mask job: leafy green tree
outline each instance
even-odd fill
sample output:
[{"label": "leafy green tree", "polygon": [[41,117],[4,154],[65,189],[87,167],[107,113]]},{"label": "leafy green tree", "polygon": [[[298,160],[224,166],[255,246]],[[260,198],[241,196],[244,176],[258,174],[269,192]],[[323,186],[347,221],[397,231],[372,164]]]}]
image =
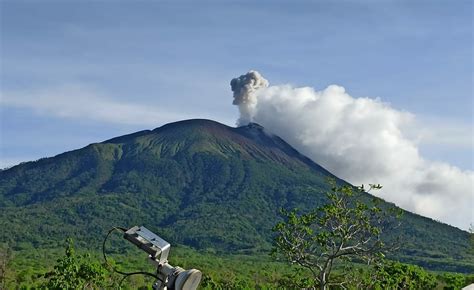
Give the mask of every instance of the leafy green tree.
[{"label": "leafy green tree", "polygon": [[438,284],[436,277],[418,266],[391,261],[386,261],[383,263],[377,264],[371,272],[370,274],[365,277],[365,281],[361,281],[357,288],[374,289],[434,289]]},{"label": "leafy green tree", "polygon": [[[284,220],[276,225],[273,230],[277,233],[272,254],[282,256],[292,264],[296,264],[309,270],[316,284],[322,289],[326,289],[330,285],[341,285],[349,283],[349,275],[342,277],[342,281],[331,281],[331,275],[336,262],[348,262],[355,259],[369,264],[375,260],[384,257],[384,252],[390,249],[382,240],[382,234],[389,220],[394,220],[394,214],[389,214],[377,205],[379,200],[375,199],[371,202],[367,202],[367,196],[363,186],[356,188],[349,185],[338,186],[335,181],[331,180],[331,191],[326,193],[328,199],[328,203],[306,214],[299,214],[297,210],[286,211],[282,210]],[[373,189],[380,189],[381,185],[370,185],[369,191]]]},{"label": "leafy green tree", "polygon": [[444,283],[443,289],[450,290],[455,290],[460,289],[465,286],[466,286],[466,278],[464,275],[457,273],[445,273],[440,276],[440,281],[441,279]]},{"label": "leafy green tree", "polygon": [[0,245],[0,289],[6,289],[6,278],[8,270],[8,265],[12,257],[12,255],[11,248],[7,245],[9,244],[3,244],[5,245]]},{"label": "leafy green tree", "polygon": [[296,268],[292,273],[288,273],[276,281],[277,284],[279,289],[309,289],[314,286],[315,282],[313,278],[307,276],[301,268]]},{"label": "leafy green tree", "polygon": [[48,279],[44,286],[48,289],[90,289],[99,288],[105,286],[107,270],[97,261],[93,261],[90,255],[86,254],[82,255],[76,255],[72,239],[67,239],[67,245],[65,255],[59,259],[58,259],[53,271],[45,274],[44,277]]},{"label": "leafy green tree", "polygon": [[471,223],[469,229],[470,248],[470,251],[474,253],[474,224]]}]

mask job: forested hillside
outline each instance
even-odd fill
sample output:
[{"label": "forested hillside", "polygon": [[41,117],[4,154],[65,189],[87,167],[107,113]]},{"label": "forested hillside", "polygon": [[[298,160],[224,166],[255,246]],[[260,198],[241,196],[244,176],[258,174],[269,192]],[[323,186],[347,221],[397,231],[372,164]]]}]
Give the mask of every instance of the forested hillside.
[{"label": "forested hillside", "polygon": [[[37,249],[62,247],[66,237],[73,237],[80,248],[99,249],[104,233],[113,226],[145,225],[173,244],[180,244],[217,253],[264,253],[270,248],[272,240],[272,228],[279,219],[279,208],[299,208],[304,211],[317,207],[326,201],[323,192],[328,189],[326,179],[336,177],[298,152],[279,137],[267,133],[261,126],[254,124],[245,127],[233,128],[208,120],[189,120],[166,125],[151,131],[143,131],[90,145],[84,148],[33,162],[28,162],[0,172],[0,227],[0,243],[6,243],[17,251],[33,247]],[[464,272],[474,272],[474,256],[469,251],[469,236],[467,232],[405,211],[402,220],[402,226],[390,232],[391,237],[400,237],[403,242],[395,257],[400,260],[422,265],[428,268]],[[395,206],[384,202],[383,207]],[[361,198],[371,198],[368,194]]]}]

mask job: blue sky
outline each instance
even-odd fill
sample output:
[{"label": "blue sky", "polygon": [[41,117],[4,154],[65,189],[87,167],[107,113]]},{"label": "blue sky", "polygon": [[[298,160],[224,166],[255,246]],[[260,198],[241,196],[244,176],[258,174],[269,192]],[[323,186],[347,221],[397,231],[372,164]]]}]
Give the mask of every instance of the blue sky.
[{"label": "blue sky", "polygon": [[472,96],[473,74],[472,1],[262,1],[188,1],[19,1],[1,0],[1,116],[0,167],[54,155],[123,134],[158,127],[169,122],[190,118],[210,118],[234,126],[238,112],[232,101],[229,83],[231,79],[252,69],[257,69],[273,84],[289,83],[295,86],[309,86],[320,90],[331,84],[342,85],[352,97],[378,97],[396,109],[414,114],[422,127],[431,132],[431,137],[420,142],[419,149],[425,158],[445,162],[464,169],[473,169],[473,106]]}]

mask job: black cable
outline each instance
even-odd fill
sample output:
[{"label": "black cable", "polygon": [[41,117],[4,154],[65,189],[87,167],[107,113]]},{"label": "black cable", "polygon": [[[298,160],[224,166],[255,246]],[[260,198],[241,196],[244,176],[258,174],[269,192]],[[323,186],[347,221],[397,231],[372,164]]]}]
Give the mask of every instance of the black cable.
[{"label": "black cable", "polygon": [[107,266],[113,270],[113,271],[123,275],[125,275],[128,273],[122,272],[116,269],[108,262],[106,253],[105,248],[106,242],[108,239],[111,233],[116,230],[119,230],[123,232],[126,232],[127,229],[120,227],[114,227],[112,228],[111,228],[105,237],[103,242],[102,249],[104,259]]},{"label": "black cable", "polygon": [[122,284],[125,280],[126,279],[130,276],[135,275],[140,275],[151,276],[160,281],[163,283],[163,280],[161,279],[157,276],[151,273],[147,272],[137,271],[139,272],[134,272],[128,273],[124,275],[122,276],[124,276],[120,281],[118,285],[119,289],[120,288]]},{"label": "black cable", "polygon": [[139,274],[154,277],[154,278],[163,282],[156,274],[151,273],[142,271],[132,272],[124,272],[117,269],[111,265],[107,259],[106,251],[105,248],[106,242],[108,239],[111,233],[117,230],[123,232],[124,234],[127,230],[126,228],[118,227],[113,227],[113,228],[109,230],[109,231],[105,237],[103,242],[102,249],[103,255],[106,265],[110,268],[115,272],[124,276],[121,280],[119,284],[119,288],[120,287],[124,280],[128,277],[133,275],[137,275]]}]

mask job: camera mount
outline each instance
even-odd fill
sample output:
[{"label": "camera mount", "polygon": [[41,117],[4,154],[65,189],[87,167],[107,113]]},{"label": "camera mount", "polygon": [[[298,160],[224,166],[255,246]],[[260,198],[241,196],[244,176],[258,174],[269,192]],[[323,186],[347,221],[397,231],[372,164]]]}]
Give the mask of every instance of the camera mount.
[{"label": "camera mount", "polygon": [[[132,275],[145,275],[153,277],[157,280],[153,285],[153,289],[160,290],[194,290],[198,287],[202,277],[201,271],[194,269],[186,270],[180,267],[170,265],[168,262],[168,257],[170,250],[170,244],[166,241],[143,226],[135,226],[129,229],[114,227],[109,231],[104,240],[102,249],[105,262],[116,272],[124,276],[121,281],[120,284],[128,277]],[[151,262],[157,267],[156,274],[141,271],[128,273],[120,271],[109,264],[105,249],[106,242],[109,236],[114,230],[118,230],[124,233],[123,237],[148,254]]]},{"label": "camera mount", "polygon": [[201,271],[194,269],[186,270],[180,267],[174,267],[168,263],[168,257],[170,250],[170,244],[166,241],[143,226],[136,226],[127,230],[124,234],[124,238],[137,246],[148,254],[153,264],[157,265],[157,275],[159,279],[153,286],[154,289],[187,290],[193,290],[197,288],[201,280],[202,276]]}]

